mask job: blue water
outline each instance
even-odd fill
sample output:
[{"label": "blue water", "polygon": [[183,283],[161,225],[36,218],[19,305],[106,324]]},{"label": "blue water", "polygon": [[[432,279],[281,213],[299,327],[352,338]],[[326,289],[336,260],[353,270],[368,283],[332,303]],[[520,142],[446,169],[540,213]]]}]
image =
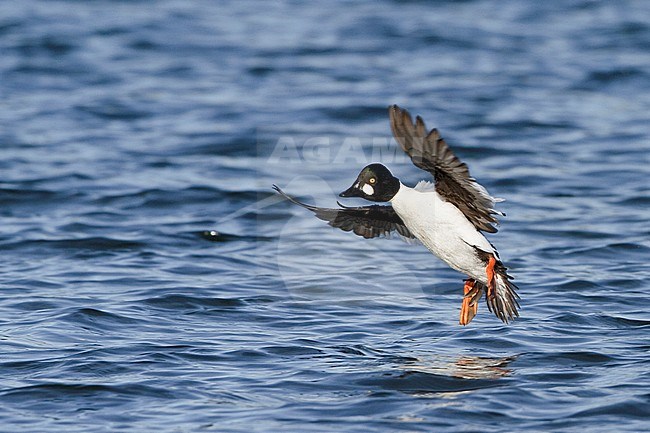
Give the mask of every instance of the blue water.
[{"label": "blue water", "polygon": [[[0,432],[156,431],[161,432],[385,432],[478,431],[645,432],[650,414],[650,188],[650,54],[650,3],[643,1],[396,1],[270,2],[33,0],[0,4]],[[500,208],[508,214],[493,241],[521,287],[521,319],[504,326],[481,304],[477,318],[467,327],[457,326],[463,278],[420,247],[392,239],[365,240],[331,228],[304,210],[280,201],[270,188],[275,183],[306,201],[330,207],[365,163],[381,160],[408,184],[426,176],[390,146],[387,106],[396,102],[436,126],[489,192],[507,199]]]}]

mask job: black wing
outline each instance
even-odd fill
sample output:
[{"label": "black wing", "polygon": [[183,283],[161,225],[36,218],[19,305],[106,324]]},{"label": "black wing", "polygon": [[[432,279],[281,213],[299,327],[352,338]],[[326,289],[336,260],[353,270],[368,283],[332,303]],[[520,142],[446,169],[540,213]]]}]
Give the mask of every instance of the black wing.
[{"label": "black wing", "polygon": [[351,231],[358,235],[368,239],[376,237],[385,236],[395,231],[400,235],[407,238],[415,238],[391,206],[374,205],[359,207],[346,207],[338,203],[341,208],[337,209],[322,208],[306,204],[299,201],[286,194],[277,186],[273,184],[273,188],[285,198],[291,202],[312,211],[320,219],[326,221],[332,226],[347,231]]},{"label": "black wing", "polygon": [[457,158],[435,128],[427,133],[425,124],[421,117],[417,116],[414,124],[408,111],[393,104],[389,109],[391,128],[395,138],[402,148],[410,157],[415,166],[431,173],[434,177],[436,190],[441,197],[456,206],[478,230],[493,233],[498,232],[494,224],[499,224],[495,214],[504,215],[493,208],[497,200],[491,197],[484,187],[479,184],[470,174],[467,165]]}]

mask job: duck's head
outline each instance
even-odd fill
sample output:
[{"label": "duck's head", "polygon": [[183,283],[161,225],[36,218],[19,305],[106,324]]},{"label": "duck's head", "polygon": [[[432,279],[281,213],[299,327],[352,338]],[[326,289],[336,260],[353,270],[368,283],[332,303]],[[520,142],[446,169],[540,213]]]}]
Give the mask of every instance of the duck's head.
[{"label": "duck's head", "polygon": [[360,197],[371,201],[384,202],[390,201],[398,191],[400,187],[400,182],[384,165],[377,163],[373,163],[363,168],[352,186],[338,195],[341,197]]}]

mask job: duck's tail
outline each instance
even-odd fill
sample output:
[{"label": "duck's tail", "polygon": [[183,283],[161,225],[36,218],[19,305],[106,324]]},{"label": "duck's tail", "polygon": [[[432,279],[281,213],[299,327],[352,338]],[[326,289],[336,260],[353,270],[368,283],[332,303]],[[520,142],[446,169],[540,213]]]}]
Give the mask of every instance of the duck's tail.
[{"label": "duck's tail", "polygon": [[518,287],[511,281],[512,277],[507,273],[507,269],[500,260],[495,252],[486,252],[476,247],[477,254],[485,266],[486,277],[485,282],[473,279],[466,280],[464,291],[464,297],[461,312],[460,324],[465,325],[469,323],[476,314],[478,303],[484,292],[486,293],[486,301],[489,311],[494,313],[502,322],[507,323],[519,316],[519,312],[520,306],[518,302],[519,296],[517,293]]},{"label": "duck's tail", "polygon": [[507,269],[499,259],[491,255],[486,270],[488,279],[486,299],[488,310],[494,313],[502,322],[507,323],[519,316],[518,310],[521,308],[518,302],[519,296],[517,293],[518,287],[511,281],[512,277],[507,273]]}]

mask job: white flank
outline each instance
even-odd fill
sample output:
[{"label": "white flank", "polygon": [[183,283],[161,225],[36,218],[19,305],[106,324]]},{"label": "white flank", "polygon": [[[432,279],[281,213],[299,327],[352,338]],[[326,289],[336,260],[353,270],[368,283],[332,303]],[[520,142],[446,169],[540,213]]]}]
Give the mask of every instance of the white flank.
[{"label": "white flank", "polygon": [[433,190],[422,191],[423,185],[418,189],[411,188],[401,184],[398,192],[391,201],[394,209],[414,236],[419,240],[434,254],[454,269],[482,282],[486,283],[485,265],[476,255],[475,246],[488,253],[495,253],[494,249],[488,241],[454,205],[441,199],[437,192]]}]

